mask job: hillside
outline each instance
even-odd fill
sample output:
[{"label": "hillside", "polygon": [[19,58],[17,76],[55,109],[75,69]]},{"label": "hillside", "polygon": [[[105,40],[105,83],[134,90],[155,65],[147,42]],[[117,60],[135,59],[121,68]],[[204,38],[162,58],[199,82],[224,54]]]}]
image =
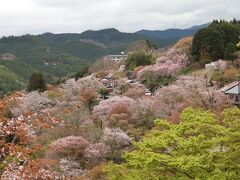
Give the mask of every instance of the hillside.
[{"label": "hillside", "polygon": [[23,80],[24,79],[19,78],[19,76],[15,73],[11,71],[7,68],[3,66],[0,66],[0,98],[4,96],[3,95],[11,91],[17,90],[21,90],[21,89],[26,87],[26,85]]},{"label": "hillside", "polygon": [[[134,67],[134,75],[129,79],[127,73],[118,68],[105,70],[102,76],[97,72],[76,80],[71,78],[57,86],[49,86],[47,90],[43,92],[34,91],[30,92],[17,92],[5,98],[0,101],[0,126],[2,154],[0,160],[0,177],[4,180],[21,178],[26,179],[90,179],[94,180],[119,179],[172,179],[207,179],[213,177],[226,177],[230,179],[239,179],[239,152],[239,124],[240,110],[233,106],[233,100],[220,91],[217,82],[211,86],[207,86],[205,76],[194,73],[181,74],[183,70],[192,66],[187,52],[190,52],[192,37],[179,40],[172,48],[163,49],[161,54],[154,50],[152,55],[146,52],[133,52],[126,61],[126,70]],[[147,47],[147,42],[140,41],[141,47]],[[133,43],[132,48],[140,48]],[[127,66],[130,61],[131,66]],[[103,71],[102,67],[99,71]]]},{"label": "hillside", "polygon": [[[40,71],[45,75],[48,83],[55,81],[59,78],[64,77],[77,72],[88,65],[92,63],[97,59],[109,54],[117,54],[122,51],[132,51],[144,46],[140,44],[146,40],[152,47],[157,48],[168,46],[173,43],[181,37],[190,34],[183,30],[183,33],[179,36],[178,30],[169,32],[172,36],[154,36],[150,34],[132,33],[127,33],[121,32],[116,29],[111,28],[97,31],[90,30],[80,33],[68,33],[60,34],[46,33],[39,35],[31,35],[17,36],[3,37],[0,41],[0,65],[4,66],[17,75],[22,84],[26,84],[30,76],[33,72]],[[191,28],[191,31],[195,31],[200,27]],[[171,39],[173,35],[176,39]],[[6,89],[10,89],[7,86]]]},{"label": "hillside", "polygon": [[[35,37],[28,35],[19,37],[14,37],[2,38],[0,41],[0,65],[7,67],[8,69],[16,74],[21,82],[26,85],[32,73],[39,71],[44,73],[48,82],[56,81],[59,77],[63,77],[78,71],[85,66],[88,62],[80,58],[67,53],[54,47],[49,46]],[[4,58],[4,54],[10,54],[16,58],[13,59]]]}]

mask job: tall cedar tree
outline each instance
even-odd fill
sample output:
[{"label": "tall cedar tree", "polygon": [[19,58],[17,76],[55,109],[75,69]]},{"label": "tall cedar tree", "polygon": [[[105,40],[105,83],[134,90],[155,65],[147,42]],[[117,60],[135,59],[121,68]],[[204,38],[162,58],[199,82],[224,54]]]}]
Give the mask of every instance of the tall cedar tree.
[{"label": "tall cedar tree", "polygon": [[225,50],[225,59],[230,60],[233,62],[233,61],[235,57],[234,53],[236,50],[235,45],[232,43],[228,43]]},{"label": "tall cedar tree", "polygon": [[30,91],[35,91],[44,92],[46,89],[46,83],[43,77],[42,73],[33,73],[31,76],[27,90],[27,91],[32,92]]},{"label": "tall cedar tree", "polygon": [[199,61],[204,64],[213,61],[220,59],[218,58],[223,58],[225,57],[225,53],[224,53],[229,43],[237,44],[240,33],[240,24],[235,21],[228,22],[223,20],[219,21],[214,20],[213,23],[206,28],[199,30],[194,37],[192,47],[192,54],[196,61]]}]

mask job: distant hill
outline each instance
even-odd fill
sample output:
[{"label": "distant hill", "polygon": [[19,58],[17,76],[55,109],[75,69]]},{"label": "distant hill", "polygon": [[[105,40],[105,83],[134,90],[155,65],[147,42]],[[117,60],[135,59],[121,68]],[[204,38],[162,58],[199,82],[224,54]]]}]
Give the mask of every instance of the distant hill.
[{"label": "distant hill", "polygon": [[[1,69],[1,75],[3,78],[4,73],[9,74],[9,73],[17,75],[17,80],[26,86],[27,83],[32,73],[40,71],[43,72],[46,78],[47,82],[52,82],[56,80],[60,77],[68,76],[68,74],[76,72],[88,64],[88,62],[79,57],[74,56],[54,47],[49,46],[45,43],[41,41],[34,36],[28,35],[17,37],[7,37],[0,39],[0,66],[6,67],[9,71]],[[5,86],[5,89],[12,89]],[[6,91],[4,90],[0,88],[0,91]],[[16,76],[11,75],[12,78]]]},{"label": "distant hill", "polygon": [[53,46],[73,55],[86,59],[93,61],[105,55],[110,54],[118,53],[125,50],[130,44],[135,42],[139,40],[148,40],[155,44],[159,47],[163,47],[172,43],[165,39],[160,39],[143,35],[141,35],[134,33],[127,33],[121,32],[113,28],[109,29],[99,30],[97,31],[89,30],[79,34],[76,33],[58,34],[47,33],[36,36],[43,42],[44,42],[50,46]]},{"label": "distant hill", "polygon": [[176,41],[180,39],[188,36],[192,36],[200,29],[207,27],[210,23],[206,23],[206,24],[195,26],[192,27],[187,29],[177,29],[159,30],[152,30],[154,31],[148,30],[143,30],[136,32],[136,34],[143,35],[151,37],[160,39]]}]

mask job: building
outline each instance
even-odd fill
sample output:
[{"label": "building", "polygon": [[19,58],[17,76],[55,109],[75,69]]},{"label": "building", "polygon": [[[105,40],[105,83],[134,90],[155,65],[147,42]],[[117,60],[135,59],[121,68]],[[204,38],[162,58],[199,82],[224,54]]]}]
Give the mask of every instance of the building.
[{"label": "building", "polygon": [[240,81],[235,81],[237,82],[234,82],[226,86],[219,90],[224,93],[225,93],[225,94],[230,96],[230,98],[234,99],[234,104],[238,106],[240,106]]},{"label": "building", "polygon": [[116,85],[115,81],[113,79],[109,78],[103,78],[99,81],[107,88],[114,88]]},{"label": "building", "polygon": [[118,55],[108,55],[107,57],[108,59],[116,62],[120,62],[127,59],[128,55],[127,56],[124,52],[120,52],[122,53]]}]

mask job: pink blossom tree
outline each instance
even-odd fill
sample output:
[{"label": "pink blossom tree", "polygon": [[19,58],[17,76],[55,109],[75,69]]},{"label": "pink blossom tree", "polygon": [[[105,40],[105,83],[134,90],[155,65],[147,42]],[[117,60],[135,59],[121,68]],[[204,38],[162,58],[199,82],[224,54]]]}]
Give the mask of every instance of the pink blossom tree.
[{"label": "pink blossom tree", "polygon": [[200,77],[189,76],[185,76],[179,78],[173,85],[162,88],[159,90],[154,98],[154,103],[153,107],[157,116],[163,118],[169,117],[174,113],[178,113],[182,111],[186,106],[200,107],[206,109],[210,109],[216,112],[220,112],[224,109],[231,106],[231,100],[221,92],[216,89],[218,88],[212,87],[207,87],[204,79]]},{"label": "pink blossom tree", "polygon": [[109,146],[110,148],[110,150],[111,158],[116,159],[118,159],[120,154],[119,153],[121,152],[122,148],[129,146],[131,144],[131,140],[127,134],[120,129],[118,128],[113,129],[107,128],[104,129],[104,134],[102,138],[102,142]]},{"label": "pink blossom tree", "polygon": [[92,144],[86,148],[84,153],[84,157],[88,159],[91,164],[95,164],[99,162],[105,161],[109,156],[110,152],[110,147],[103,143],[95,143],[97,144]]},{"label": "pink blossom tree", "polygon": [[59,139],[53,143],[51,145],[51,149],[57,156],[64,157],[82,157],[85,149],[86,149],[89,144],[89,143],[87,140],[80,136],[69,136],[67,137],[66,137]]},{"label": "pink blossom tree", "polygon": [[95,106],[93,110],[93,114],[97,120],[98,119],[105,121],[110,115],[110,114],[114,108],[120,104],[124,105],[130,108],[134,101],[134,100],[125,96],[115,96],[103,101],[102,101],[98,104],[100,105]]},{"label": "pink blossom tree", "polygon": [[30,93],[29,93],[25,96],[21,97],[20,101],[19,99],[19,104],[18,106],[13,108],[12,111],[15,115],[23,115],[25,112],[30,111],[34,113],[39,112],[39,111],[52,106],[53,104],[53,103],[48,97],[47,93],[40,93],[35,91]]},{"label": "pink blossom tree", "polygon": [[183,54],[176,49],[174,49],[172,48],[165,53],[159,58],[157,59],[157,63],[151,66],[148,66],[144,68],[137,72],[137,77],[140,78],[141,78],[141,76],[147,72],[151,71],[155,73],[157,75],[161,77],[164,76],[177,76],[181,70],[182,69],[187,66],[189,62],[186,54]]}]

